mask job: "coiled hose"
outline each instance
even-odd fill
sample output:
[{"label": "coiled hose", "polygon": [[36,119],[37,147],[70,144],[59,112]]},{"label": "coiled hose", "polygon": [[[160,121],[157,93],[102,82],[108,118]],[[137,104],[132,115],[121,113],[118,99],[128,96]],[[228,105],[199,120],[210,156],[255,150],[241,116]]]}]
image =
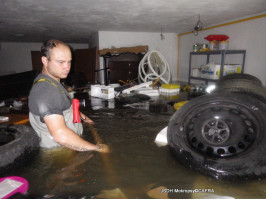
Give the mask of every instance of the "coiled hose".
[{"label": "coiled hose", "polygon": [[171,78],[171,74],[170,69],[168,63],[164,57],[160,52],[153,50],[154,51],[147,52],[139,64],[138,71],[138,78],[139,82],[146,82],[156,80],[159,78],[163,83],[167,84],[169,83]]}]

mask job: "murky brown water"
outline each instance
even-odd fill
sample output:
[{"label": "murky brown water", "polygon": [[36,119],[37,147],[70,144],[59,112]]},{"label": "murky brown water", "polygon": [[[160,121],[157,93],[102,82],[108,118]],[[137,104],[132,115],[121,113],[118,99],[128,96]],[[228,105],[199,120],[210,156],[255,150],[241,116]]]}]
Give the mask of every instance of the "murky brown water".
[{"label": "murky brown water", "polygon": [[[3,176],[13,175],[25,177],[29,182],[30,187],[27,194],[22,198],[221,198],[225,197],[240,198],[266,198],[266,188],[265,179],[254,180],[250,181],[223,181],[214,179],[185,168],[171,155],[167,146],[163,147],[159,147],[154,143],[155,138],[159,131],[167,125],[174,110],[169,106],[168,113],[153,113],[148,110],[147,104],[143,103],[138,108],[124,107],[115,107],[114,102],[94,99],[93,106],[96,110],[91,109],[90,105],[82,110],[94,120],[96,129],[99,135],[100,139],[110,146],[112,152],[108,154],[81,152],[75,152],[67,149],[47,150],[41,150],[38,156],[31,161],[27,166],[10,172]],[[90,141],[94,141],[94,138],[89,128],[85,126],[84,138]]]}]

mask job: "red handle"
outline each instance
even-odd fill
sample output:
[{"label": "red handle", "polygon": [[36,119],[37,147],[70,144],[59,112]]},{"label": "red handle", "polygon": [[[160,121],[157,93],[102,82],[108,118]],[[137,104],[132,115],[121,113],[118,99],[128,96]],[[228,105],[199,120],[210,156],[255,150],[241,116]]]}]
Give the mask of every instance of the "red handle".
[{"label": "red handle", "polygon": [[73,123],[81,123],[80,119],[79,108],[79,101],[78,99],[74,99],[72,100],[73,110]]}]

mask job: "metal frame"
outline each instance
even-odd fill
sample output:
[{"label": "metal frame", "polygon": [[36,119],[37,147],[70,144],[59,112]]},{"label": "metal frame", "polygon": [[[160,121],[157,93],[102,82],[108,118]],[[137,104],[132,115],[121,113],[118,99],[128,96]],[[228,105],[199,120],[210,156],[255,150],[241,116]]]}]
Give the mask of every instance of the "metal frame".
[{"label": "metal frame", "polygon": [[[221,55],[221,62],[220,71],[223,72],[224,66],[224,61],[227,53],[228,54],[242,54],[243,56],[242,64],[241,73],[244,73],[245,62],[246,50],[220,50],[216,51],[212,51],[196,52],[190,52],[189,63],[189,71],[188,80],[188,84],[190,84],[191,80],[191,79],[195,79],[205,81],[206,86],[207,85],[209,80],[210,81],[216,82],[218,80],[204,78],[196,77],[191,76],[191,64],[192,56],[195,55],[205,55],[207,56],[206,63],[207,65],[209,62],[210,55]],[[220,73],[220,80],[223,76],[223,73]]]}]

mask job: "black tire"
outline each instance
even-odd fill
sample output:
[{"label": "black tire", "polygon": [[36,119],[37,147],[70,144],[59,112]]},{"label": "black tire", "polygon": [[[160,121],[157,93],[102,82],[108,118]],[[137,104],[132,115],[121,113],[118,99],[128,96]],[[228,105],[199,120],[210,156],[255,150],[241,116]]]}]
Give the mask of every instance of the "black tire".
[{"label": "black tire", "polygon": [[229,92],[232,93],[241,93],[249,95],[254,97],[266,103],[266,88],[262,85],[257,83],[252,80],[244,79],[228,79],[228,80],[217,85],[217,87],[214,92],[214,94],[225,93]]},{"label": "black tire", "polygon": [[219,82],[222,83],[227,81],[228,80],[240,80],[238,79],[244,80],[242,79],[253,81],[253,82],[258,84],[261,85],[262,85],[262,82],[256,77],[252,75],[248,74],[242,74],[236,73],[234,74],[230,74],[222,77]]},{"label": "black tire", "polygon": [[170,120],[167,133],[169,147],[177,159],[186,166],[192,169],[219,179],[249,178],[266,176],[266,106],[260,101],[251,97],[239,94],[225,94],[223,95],[211,95],[198,97],[190,101],[177,110]]},{"label": "black tire", "polygon": [[11,126],[4,125],[0,125],[0,141],[1,139],[0,148],[0,174],[6,173],[6,172],[16,168],[20,167],[26,163],[26,162],[30,161],[32,157],[38,153],[40,140],[38,136],[31,127],[26,126],[22,125],[9,125]]}]

